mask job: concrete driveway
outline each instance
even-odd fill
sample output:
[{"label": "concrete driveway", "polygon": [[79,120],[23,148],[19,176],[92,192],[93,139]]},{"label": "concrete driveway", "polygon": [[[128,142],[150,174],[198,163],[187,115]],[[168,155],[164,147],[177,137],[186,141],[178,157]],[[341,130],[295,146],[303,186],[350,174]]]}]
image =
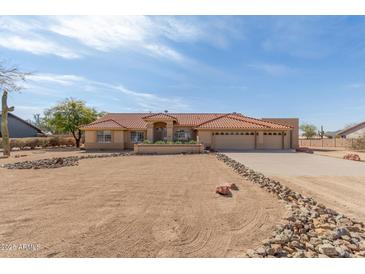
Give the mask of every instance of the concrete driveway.
[{"label": "concrete driveway", "polygon": [[313,154],[297,153],[291,151],[269,152],[265,151],[259,152],[227,152],[226,155],[257,171],[259,171],[270,177],[274,178],[291,188],[305,195],[313,197],[318,201],[336,210],[341,213],[348,215],[354,218],[365,222],[365,163],[346,160]]}]

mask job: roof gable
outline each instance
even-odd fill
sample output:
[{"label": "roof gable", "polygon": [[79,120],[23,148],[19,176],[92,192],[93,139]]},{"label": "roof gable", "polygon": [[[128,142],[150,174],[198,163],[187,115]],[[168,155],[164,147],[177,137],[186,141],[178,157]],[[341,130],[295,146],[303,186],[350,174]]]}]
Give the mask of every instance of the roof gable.
[{"label": "roof gable", "polygon": [[83,129],[121,129],[127,129],[124,126],[112,119],[107,119],[105,120],[98,121],[100,120],[98,120],[90,124],[83,127]]},{"label": "roof gable", "polygon": [[158,113],[154,114],[148,115],[142,118],[145,120],[175,120],[176,122],[177,118],[173,116],[166,113]]}]

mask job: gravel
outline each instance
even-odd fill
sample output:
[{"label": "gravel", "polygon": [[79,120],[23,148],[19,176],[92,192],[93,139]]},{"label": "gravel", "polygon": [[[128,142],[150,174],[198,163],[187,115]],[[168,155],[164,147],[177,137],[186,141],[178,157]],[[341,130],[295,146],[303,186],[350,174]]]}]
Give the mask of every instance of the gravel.
[{"label": "gravel", "polygon": [[4,164],[0,166],[0,167],[10,169],[47,169],[64,167],[71,166],[76,166],[79,164],[79,160],[85,159],[96,158],[104,158],[113,157],[128,156],[130,153],[112,153],[108,154],[103,154],[97,155],[99,154],[85,155],[80,156],[58,157],[50,158],[38,160],[28,161],[24,161],[13,163]]}]

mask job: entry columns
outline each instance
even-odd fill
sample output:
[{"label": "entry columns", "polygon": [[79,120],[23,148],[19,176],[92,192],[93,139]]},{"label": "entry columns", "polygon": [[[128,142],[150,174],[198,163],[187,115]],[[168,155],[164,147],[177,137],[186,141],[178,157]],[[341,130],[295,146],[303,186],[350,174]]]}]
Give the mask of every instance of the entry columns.
[{"label": "entry columns", "polygon": [[167,136],[167,141],[173,141],[173,121],[170,121],[166,123],[166,128],[167,134],[166,138]]},{"label": "entry columns", "polygon": [[154,142],[154,127],[153,123],[149,122],[147,125],[147,140],[151,142]]}]

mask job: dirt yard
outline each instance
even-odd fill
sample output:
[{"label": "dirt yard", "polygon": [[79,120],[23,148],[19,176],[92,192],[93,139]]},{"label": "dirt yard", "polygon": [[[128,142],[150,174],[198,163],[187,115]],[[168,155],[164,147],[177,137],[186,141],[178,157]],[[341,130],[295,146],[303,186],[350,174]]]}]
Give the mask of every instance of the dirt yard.
[{"label": "dirt yard", "polygon": [[310,148],[314,150],[314,154],[331,157],[343,159],[343,157],[347,154],[358,154],[360,157],[361,161],[365,162],[365,151],[357,151],[338,148],[332,148],[334,149],[326,148]]},{"label": "dirt yard", "polygon": [[[240,177],[212,155],[198,155],[182,156],[134,156],[111,158],[81,160],[79,167],[67,167],[49,170],[12,170],[0,169],[0,242],[1,246],[0,257],[241,257],[247,249],[259,246],[262,240],[270,236],[274,227],[285,214],[284,206],[275,198],[258,187]],[[230,199],[214,193],[216,185],[227,183],[237,183],[239,188]],[[38,250],[7,250],[7,243],[16,247],[22,244],[31,244],[38,245]]]}]

